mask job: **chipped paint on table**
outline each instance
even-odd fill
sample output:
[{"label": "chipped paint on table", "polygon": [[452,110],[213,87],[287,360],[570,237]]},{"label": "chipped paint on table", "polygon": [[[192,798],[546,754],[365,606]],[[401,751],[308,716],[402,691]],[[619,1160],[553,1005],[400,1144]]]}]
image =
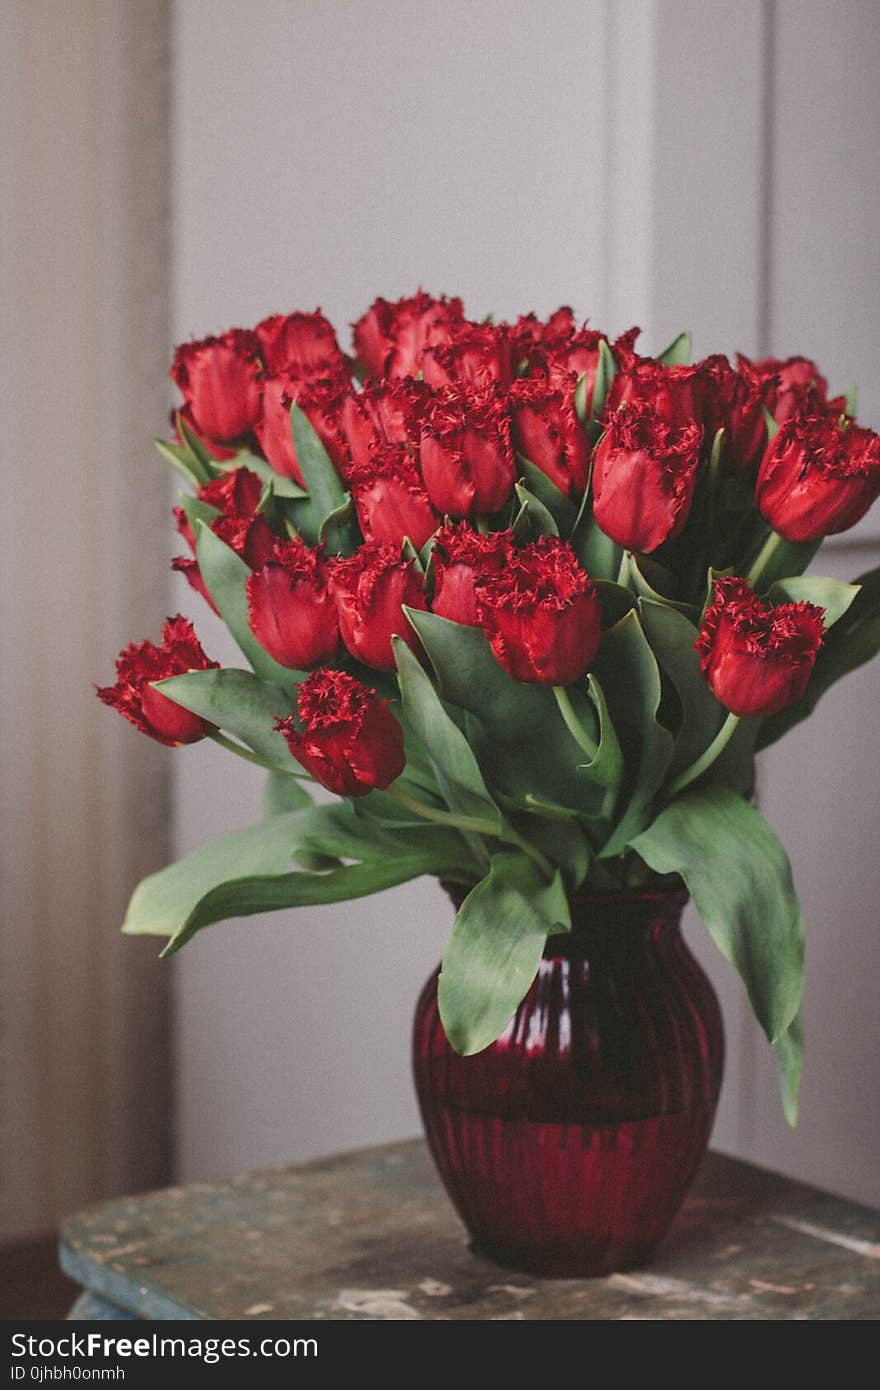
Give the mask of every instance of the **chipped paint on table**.
[{"label": "chipped paint on table", "polygon": [[672,1232],[649,1267],[596,1280],[543,1279],[502,1269],[468,1248],[467,1236],[442,1190],[422,1141],[411,1141],[322,1160],[301,1167],[251,1174],[227,1182],[201,1183],[100,1204],[71,1217],[62,1233],[61,1267],[93,1295],[134,1316],[149,1318],[342,1320],[871,1319],[880,1315],[880,1215],[732,1159],[710,1153]]}]

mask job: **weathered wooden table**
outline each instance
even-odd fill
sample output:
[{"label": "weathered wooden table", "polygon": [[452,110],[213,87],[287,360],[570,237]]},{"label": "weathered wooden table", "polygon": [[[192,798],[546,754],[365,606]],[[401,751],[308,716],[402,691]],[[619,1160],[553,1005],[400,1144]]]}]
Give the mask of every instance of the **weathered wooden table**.
[{"label": "weathered wooden table", "polygon": [[546,1280],[510,1272],[469,1251],[467,1237],[440,1185],[423,1142],[413,1141],[352,1153],[299,1167],[247,1175],[231,1181],[178,1187],[95,1206],[69,1219],[61,1236],[61,1268],[85,1288],[71,1318],[224,1319],[473,1319],[477,1320],[722,1319],[872,1319],[880,1316],[880,1214],[731,1159],[711,1153],[673,1230],[650,1268],[595,1280]]}]

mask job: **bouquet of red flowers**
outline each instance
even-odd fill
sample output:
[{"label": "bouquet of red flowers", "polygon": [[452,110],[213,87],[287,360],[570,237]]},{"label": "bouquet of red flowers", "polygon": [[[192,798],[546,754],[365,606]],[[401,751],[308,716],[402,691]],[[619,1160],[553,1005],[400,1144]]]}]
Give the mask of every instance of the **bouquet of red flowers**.
[{"label": "bouquet of red flowers", "polygon": [[[207,657],[186,618],[168,619],[161,644],[132,644],[119,656],[117,683],[98,694],[144,732],[171,746],[209,738],[269,771],[263,823],[212,843],[143,882],[133,895],[124,931],[167,935],[166,955],[222,917],[358,897],[428,873],[453,886],[461,902],[443,964],[438,996],[445,1032],[456,1050],[475,1053],[498,1038],[534,979],[547,936],[568,930],[573,892],[685,883],[718,946],[738,970],[779,1061],[787,1114],[794,1116],[800,1071],[803,925],[784,848],[751,801],[756,754],[811,712],[827,687],[880,650],[880,571],[848,584],[803,574],[825,536],[854,525],[880,493],[880,437],[855,423],[853,396],[833,397],[814,362],[710,358],[691,366],[686,334],[656,359],[638,353],[636,329],[613,341],[560,309],[545,322],[530,313],[513,323],[468,321],[461,300],[419,294],[393,303],[379,298],[355,326],[351,357],[320,312],[283,315],[178,348],[171,374],[182,395],[173,439],[157,445],[189,485],[174,513],[186,551],[173,565],[225,621],[245,661],[226,670]],[[314,802],[308,788],[318,782],[341,800]]]}]

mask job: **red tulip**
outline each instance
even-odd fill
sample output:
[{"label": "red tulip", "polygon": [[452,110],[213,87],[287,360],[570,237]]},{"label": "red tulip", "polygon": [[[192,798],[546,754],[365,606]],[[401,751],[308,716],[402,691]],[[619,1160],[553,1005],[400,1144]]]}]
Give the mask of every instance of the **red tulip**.
[{"label": "red tulip", "polygon": [[517,451],[543,472],[565,494],[582,495],[586,488],[589,458],[589,441],[575,409],[575,393],[577,378],[573,373],[558,373],[554,379],[541,376],[519,379],[510,388],[509,398],[514,440]]},{"label": "red tulip", "polygon": [[[789,541],[812,541],[846,530],[860,520],[880,493],[880,439],[875,433],[832,415],[812,413],[789,418],[767,446],[758,475],[756,494],[757,508],[775,531]],[[814,413],[819,407],[814,397],[809,408]]]},{"label": "red tulip", "polygon": [[[757,375],[774,383],[772,413],[779,425],[795,415],[803,413],[811,396],[819,401],[830,412],[838,415],[844,413],[845,401],[843,397],[829,399],[827,382],[814,361],[800,357],[793,357],[786,359],[766,358],[749,365]],[[737,357],[740,364],[746,363],[748,359]]]},{"label": "red tulip", "polygon": [[260,342],[254,333],[234,328],[220,336],[186,343],[176,347],[171,376],[182,393],[196,431],[207,440],[227,443],[245,437],[254,427],[260,415],[259,362]]},{"label": "red tulip", "polygon": [[401,561],[397,547],[379,543],[366,543],[350,558],[337,560],[332,566],[332,589],[337,602],[340,631],[344,643],[354,657],[373,669],[392,670],[396,665],[391,640],[392,635],[399,635],[415,650],[419,650],[418,640],[402,610],[403,605],[420,610],[426,609],[422,577],[412,562]]},{"label": "red tulip", "polygon": [[541,348],[569,341],[576,333],[573,309],[567,306],[561,306],[544,322],[533,312],[519,317],[509,329],[514,367],[524,362],[530,364],[534,356],[541,360]]},{"label": "red tulip", "polygon": [[399,549],[405,537],[419,551],[440,524],[440,518],[433,508],[405,444],[381,443],[372,446],[368,463],[360,467],[351,467],[348,478],[360,527],[367,541],[389,543]]},{"label": "red tulip", "polygon": [[681,429],[701,418],[701,365],[668,367],[652,359],[642,358],[633,352],[628,353],[615,344],[615,356],[619,355],[623,365],[613,378],[606,403],[605,414],[609,420],[622,404],[643,405],[657,418],[672,428]]},{"label": "red tulip", "polygon": [[451,326],[463,319],[464,309],[461,299],[434,298],[420,291],[415,296],[392,302],[378,298],[354,327],[354,340],[357,357],[371,376],[376,378],[414,376],[418,373],[423,348],[449,340]]},{"label": "red tulip", "polygon": [[689,515],[696,480],[702,431],[693,421],[675,428],[656,416],[651,406],[624,404],[608,417],[607,429],[595,449],[592,480],[594,517],[603,531],[621,546],[637,552],[649,552],[680,533]]},{"label": "red tulip", "polygon": [[765,605],[740,577],[716,579],[712,605],[706,610],[697,643],[703,675],[718,700],[732,713],[741,717],[773,715],[803,697],[823,636],[823,609],[807,602]]},{"label": "red tulip", "polygon": [[272,558],[259,570],[249,576],[246,585],[250,627],[262,647],[282,666],[308,671],[333,659],[340,643],[336,605],[329,586],[330,572],[321,547],[309,548],[299,539],[287,541],[276,541]]},{"label": "red tulip", "polygon": [[345,403],[352,393],[352,385],[346,374],[340,373],[334,375],[302,381],[291,387],[291,394],[306,416],[320,439],[335,468],[342,478],[346,478],[351,459],[348,443],[341,425],[341,418]]},{"label": "red tulip", "polygon": [[292,754],[317,781],[338,795],[355,797],[365,795],[375,788],[385,789],[405,770],[405,755],[401,726],[374,692],[344,671],[323,669],[315,672],[300,686],[297,705],[301,731],[294,716],[278,721],[275,728],[284,734]]},{"label": "red tulip", "polygon": [[601,638],[601,614],[598,596],[570,545],[556,537],[545,537],[513,552],[501,572],[482,576],[476,584],[478,614],[498,662],[517,680],[565,686],[579,679],[592,664]]},{"label": "red tulip", "polygon": [[433,612],[452,621],[471,626],[479,626],[475,586],[477,580],[486,575],[500,573],[513,552],[514,538],[511,530],[496,531],[483,535],[471,528],[467,522],[446,525],[437,534],[432,552],[432,563],[434,582]]},{"label": "red tulip", "polygon": [[[260,569],[272,556],[275,539],[264,514],[256,512],[262,493],[262,483],[256,475],[245,467],[222,473],[198,489],[198,499],[221,513],[210,522],[211,529],[253,569]],[[172,560],[172,568],[186,578],[193,589],[200,594],[217,610],[205,587],[195,558],[180,556]],[[174,513],[179,533],[195,553],[195,538],[187,516],[182,508],[175,508]]]},{"label": "red tulip", "polygon": [[255,428],[260,447],[271,467],[280,475],[291,479],[303,486],[303,479],[297,458],[292,432],[290,413],[300,379],[287,372],[264,378],[261,384],[261,418]]},{"label": "red tulip", "polygon": [[97,689],[98,699],[119,712],[140,730],[162,743],[171,746],[195,742],[207,734],[211,726],[199,716],[190,712],[154,688],[153,683],[182,673],[218,668],[219,663],[209,660],[203,651],[189,621],[178,615],[165,621],[162,646],[157,646],[149,641],[130,645],[121,652],[116,663],[116,686]]},{"label": "red tulip", "polygon": [[431,394],[426,383],[406,378],[381,382],[369,381],[360,392],[352,391],[343,401],[340,417],[340,426],[349,447],[352,463],[356,467],[368,466],[372,447],[377,444],[417,442],[421,415]]},{"label": "red tulip", "polygon": [[270,372],[290,371],[300,377],[333,375],[345,368],[345,359],[339,347],[334,329],[320,311],[312,313],[295,312],[288,315],[277,314],[267,317],[256,325],[255,333],[260,342],[263,360]]},{"label": "red tulip", "polygon": [[425,487],[437,511],[451,516],[490,515],[498,511],[510,496],[515,480],[515,466],[511,447],[509,422],[501,395],[491,387],[445,389],[427,407],[423,416],[419,457]]},{"label": "red tulip", "polygon": [[465,323],[455,327],[448,342],[426,347],[421,355],[420,365],[425,380],[433,390],[456,385],[483,387],[496,383],[508,386],[513,376],[512,346],[507,327],[503,325]]}]

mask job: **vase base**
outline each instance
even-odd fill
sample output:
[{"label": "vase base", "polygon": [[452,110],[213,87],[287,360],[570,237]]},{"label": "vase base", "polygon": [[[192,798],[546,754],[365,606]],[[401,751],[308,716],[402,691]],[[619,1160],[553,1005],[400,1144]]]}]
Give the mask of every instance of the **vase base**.
[{"label": "vase base", "polygon": [[605,1278],[614,1274],[642,1268],[651,1261],[660,1242],[616,1252],[580,1247],[563,1246],[538,1250],[482,1244],[471,1240],[468,1248],[474,1255],[487,1260],[509,1271],[549,1279],[574,1279]]}]

